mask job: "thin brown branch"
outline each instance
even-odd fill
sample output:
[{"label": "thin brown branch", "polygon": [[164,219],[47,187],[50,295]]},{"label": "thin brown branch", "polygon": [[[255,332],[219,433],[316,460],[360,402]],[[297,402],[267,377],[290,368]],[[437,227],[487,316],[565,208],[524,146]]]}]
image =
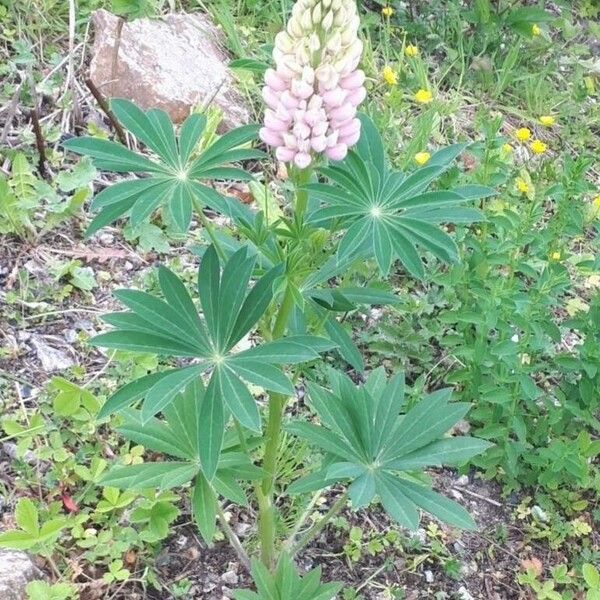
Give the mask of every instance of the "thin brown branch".
[{"label": "thin brown branch", "polygon": [[30,116],[36,141],[36,145],[39,156],[38,167],[39,172],[43,177],[47,177],[47,173],[45,164],[46,160],[45,143],[39,120],[39,117],[37,107],[34,107],[30,112]]},{"label": "thin brown branch", "polygon": [[112,124],[118,138],[125,146],[127,144],[125,133],[121,125],[110,108],[106,99],[89,77],[84,82],[96,100],[98,104]]}]

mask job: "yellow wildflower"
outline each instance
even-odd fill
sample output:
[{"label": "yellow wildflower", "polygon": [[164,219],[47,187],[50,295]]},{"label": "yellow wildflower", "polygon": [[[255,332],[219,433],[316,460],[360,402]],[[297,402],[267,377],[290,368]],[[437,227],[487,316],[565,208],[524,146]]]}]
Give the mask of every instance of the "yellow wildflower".
[{"label": "yellow wildflower", "polygon": [[416,57],[419,55],[419,50],[417,46],[415,45],[409,44],[405,47],[404,52],[406,56],[411,58]]},{"label": "yellow wildflower", "polygon": [[512,146],[508,143],[504,143],[502,147],[502,151],[506,154],[511,154],[514,150]]},{"label": "yellow wildflower", "polygon": [[531,142],[530,147],[532,151],[535,154],[542,154],[547,151],[547,145],[539,139],[536,139]]},{"label": "yellow wildflower", "polygon": [[382,8],[381,12],[383,16],[387,18],[391,17],[394,13],[394,9],[393,8],[389,6],[386,6]]},{"label": "yellow wildflower", "polygon": [[431,157],[430,153],[426,151],[422,151],[415,154],[414,159],[416,163],[420,166],[424,166],[430,159]]},{"label": "yellow wildflower", "polygon": [[557,251],[554,251],[551,255],[551,260],[555,261],[559,261],[561,258],[561,253]]},{"label": "yellow wildflower", "polygon": [[426,104],[431,102],[433,98],[431,91],[423,89],[419,89],[414,96],[415,101],[421,104]]},{"label": "yellow wildflower", "polygon": [[541,29],[537,24],[533,24],[531,30],[532,35],[537,37],[538,36],[541,34]]},{"label": "yellow wildflower", "polygon": [[543,126],[548,127],[552,127],[555,123],[555,117],[551,115],[542,115],[544,116],[540,116],[539,121]]},{"label": "yellow wildflower", "polygon": [[398,78],[396,73],[390,66],[386,65],[382,71],[382,75],[383,79],[388,85],[392,86],[397,84]]},{"label": "yellow wildflower", "polygon": [[517,129],[515,133],[515,137],[521,142],[526,141],[531,138],[531,130],[525,127],[524,127]]},{"label": "yellow wildflower", "polygon": [[523,194],[527,194],[528,193],[530,189],[528,184],[525,180],[520,177],[519,176],[516,180],[516,187],[519,192]]},{"label": "yellow wildflower", "polygon": [[593,203],[595,207],[600,209],[600,195],[598,196],[597,196],[593,199]]}]

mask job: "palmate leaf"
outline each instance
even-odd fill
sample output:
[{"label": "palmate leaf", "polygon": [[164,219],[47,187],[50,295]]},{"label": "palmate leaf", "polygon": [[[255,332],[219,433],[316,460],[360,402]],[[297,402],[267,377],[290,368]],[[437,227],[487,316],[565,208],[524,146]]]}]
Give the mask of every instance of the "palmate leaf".
[{"label": "palmate leaf", "polygon": [[457,248],[452,238],[438,226],[441,222],[468,223],[482,219],[483,215],[475,209],[461,207],[463,203],[492,195],[494,191],[483,186],[471,185],[459,187],[452,190],[427,191],[436,178],[449,168],[452,162],[465,148],[465,144],[456,144],[434,153],[427,165],[408,175],[392,170],[387,163],[380,135],[374,125],[365,115],[361,115],[362,133],[356,148],[341,163],[319,170],[333,185],[319,183],[307,185],[311,197],[322,204],[309,218],[313,224],[330,226],[345,230],[339,245],[337,255],[339,261],[345,261],[362,252],[374,257],[382,274],[387,275],[394,261],[398,258],[412,275],[422,277],[425,270],[418,250],[425,250],[446,263],[457,260]]},{"label": "palmate leaf", "polygon": [[247,387],[246,381],[269,391],[292,395],[294,388],[282,369],[282,365],[300,363],[318,358],[321,353],[336,346],[330,340],[310,335],[291,336],[239,352],[234,351],[236,344],[252,329],[268,307],[273,295],[273,285],[282,272],[281,265],[271,269],[259,278],[248,293],[248,287],[254,271],[256,256],[250,254],[245,246],[236,251],[222,267],[214,247],[210,246],[203,255],[198,274],[198,294],[202,311],[201,315],[184,285],[175,274],[162,266],[159,270],[159,282],[164,299],[137,290],[120,290],[115,294],[130,312],[111,313],[104,319],[115,328],[92,339],[92,344],[108,348],[148,352],[165,356],[195,358],[196,362],[191,365],[145,376],[121,388],[106,403],[100,411],[99,419],[143,399],[140,415],[142,423],[149,423],[156,414],[162,412],[169,416],[170,406],[177,396],[191,384],[199,385],[203,375],[207,373],[209,380],[198,410],[196,441],[190,442],[190,433],[182,429],[179,443],[188,440],[206,478],[211,481],[217,470],[226,426],[231,413],[244,427],[260,432],[261,420],[254,398]]},{"label": "palmate leaf", "polygon": [[128,213],[133,227],[143,224],[159,209],[168,211],[174,224],[184,233],[189,228],[194,200],[219,212],[244,211],[241,207],[234,208],[230,202],[216,191],[199,182],[221,179],[249,180],[253,177],[241,169],[223,165],[264,157],[263,151],[244,147],[257,137],[258,126],[247,125],[226,133],[196,156],[194,151],[206,126],[206,116],[192,113],[183,123],[177,136],[170,118],[164,111],[153,109],[145,112],[129,101],[122,99],[112,99],[110,108],[122,124],[152,153],[151,157],[132,151],[118,143],[92,137],[72,138],[64,143],[65,148],[75,153],[91,157],[96,167],[101,170],[142,175],[142,178],[122,181],[106,188],[94,198],[90,208],[100,211],[89,226],[86,235],[90,235]]},{"label": "palmate leaf", "polygon": [[426,467],[462,464],[491,446],[487,441],[469,437],[443,437],[446,432],[466,414],[470,405],[450,402],[452,390],[439,390],[427,396],[413,408],[401,415],[404,399],[404,376],[399,374],[387,380],[383,367],[372,372],[364,385],[356,387],[347,376],[336,371],[330,371],[331,391],[311,383],[307,389],[311,406],[319,416],[321,426],[301,422],[288,425],[289,432],[308,441],[324,452],[326,458],[320,469],[294,482],[287,490],[291,493],[303,493],[324,488],[339,482],[347,482],[349,496],[355,509],[368,505],[377,496],[387,513],[402,526],[415,530],[419,521],[418,512],[419,508],[448,523],[461,528],[472,529],[476,525],[461,506],[415,481],[409,474]]},{"label": "palmate leaf", "polygon": [[236,445],[229,440],[224,441],[224,447],[217,459],[217,467],[213,479],[209,482],[199,470],[199,461],[202,455],[205,436],[202,407],[207,403],[206,391],[200,379],[195,379],[169,405],[163,412],[164,418],[143,419],[142,411],[131,409],[123,411],[124,423],[116,430],[127,439],[148,449],[178,459],[174,461],[115,467],[106,474],[100,483],[123,489],[169,488],[178,486],[194,480],[191,498],[194,516],[200,532],[207,543],[211,543],[215,529],[217,496],[221,496],[232,502],[245,506],[247,502],[245,491],[239,484],[238,480],[254,480],[263,476],[263,470],[251,463],[247,455],[239,451]]},{"label": "palmate leaf", "polygon": [[321,584],[321,568],[319,567],[300,577],[291,559],[286,554],[282,554],[278,562],[276,570],[272,573],[260,561],[254,561],[252,565],[252,576],[256,587],[257,593],[246,590],[236,590],[233,597],[237,600],[332,600],[340,590],[343,585],[336,583]]}]

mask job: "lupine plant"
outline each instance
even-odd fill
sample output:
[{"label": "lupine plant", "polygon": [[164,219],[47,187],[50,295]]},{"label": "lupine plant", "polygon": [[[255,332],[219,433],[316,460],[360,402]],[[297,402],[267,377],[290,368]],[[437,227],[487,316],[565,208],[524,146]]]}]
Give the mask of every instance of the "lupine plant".
[{"label": "lupine plant", "polygon": [[[365,375],[363,358],[338,316],[363,306],[394,303],[394,295],[378,285],[362,285],[351,280],[357,263],[373,267],[373,276],[406,273],[420,278],[437,263],[459,260],[457,245],[441,224],[479,221],[481,213],[465,204],[490,194],[489,189],[471,184],[443,190],[436,181],[465,147],[459,144],[436,152],[426,166],[405,174],[390,167],[376,125],[356,109],[365,96],[364,75],[358,68],[363,48],[357,34],[360,24],[354,0],[298,0],[285,30],[277,36],[273,55],[277,68],[266,71],[263,97],[267,105],[263,127],[248,126],[233,130],[207,146],[202,137],[206,119],[194,113],[176,130],[163,111],[144,112],[125,100],[112,100],[113,113],[147,151],[142,155],[114,142],[87,137],[67,141],[69,150],[92,157],[98,169],[135,175],[100,192],[91,207],[99,211],[87,234],[126,216],[135,227],[159,213],[187,232],[195,212],[210,241],[200,260],[196,289],[191,292],[179,277],[163,265],[156,274],[161,294],[122,289],[114,295],[127,310],[103,317],[112,329],[92,339],[94,346],[155,354],[172,360],[173,367],[135,379],[117,391],[101,408],[99,420],[118,412],[119,433],[161,455],[162,460],[112,468],[101,483],[122,489],[187,488],[197,528],[207,544],[212,544],[217,523],[255,579],[257,593],[239,590],[237,598],[327,600],[336,594],[340,586],[320,583],[320,570],[301,576],[293,570],[293,556],[313,540],[335,514],[349,507],[356,511],[377,501],[400,527],[417,528],[420,509],[459,528],[474,528],[472,519],[462,507],[431,489],[422,471],[426,467],[461,464],[488,447],[487,441],[446,434],[470,407],[451,401],[451,389],[436,390],[421,400],[407,398],[403,373],[387,374],[382,366]],[[219,192],[225,187],[208,182],[251,179],[255,176],[238,166],[244,161],[261,161],[266,155],[251,145],[258,135],[286,165],[292,187],[280,217],[254,210]],[[306,460],[294,482],[283,490],[278,469],[284,431],[315,446],[317,459]],[[244,547],[225,517],[224,505],[257,515],[256,532]],[[324,494],[332,506],[322,519],[307,525],[314,501]],[[217,231],[205,214],[206,207],[225,216],[230,226]],[[288,414],[300,388],[306,390],[307,406]],[[301,515],[291,527],[288,513]]]}]

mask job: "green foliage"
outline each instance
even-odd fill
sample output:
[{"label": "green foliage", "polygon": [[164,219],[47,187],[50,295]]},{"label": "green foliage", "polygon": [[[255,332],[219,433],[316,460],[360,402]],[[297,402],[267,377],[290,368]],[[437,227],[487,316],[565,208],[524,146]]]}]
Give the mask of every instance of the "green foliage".
[{"label": "green foliage", "polygon": [[77,213],[90,193],[90,184],[96,173],[90,162],[85,160],[80,162],[70,171],[63,171],[50,183],[36,176],[26,155],[18,151],[12,158],[11,172],[8,177],[0,176],[0,234],[13,234],[21,238],[34,239],[72,217]]},{"label": "green foliage", "polygon": [[105,416],[143,397],[142,417],[145,422],[162,410],[166,409],[179,392],[205,372],[210,371],[210,379],[199,410],[199,460],[205,476],[210,480],[215,475],[225,428],[231,412],[242,425],[256,431],[261,431],[260,416],[254,399],[243,380],[276,393],[291,394],[294,388],[279,366],[283,364],[294,364],[318,358],[320,352],[330,349],[332,345],[328,340],[314,336],[296,336],[274,341],[239,352],[234,351],[237,344],[252,329],[263,314],[272,298],[274,281],[281,271],[276,267],[264,274],[247,294],[246,289],[252,275],[256,259],[244,246],[232,256],[221,271],[216,250],[210,245],[203,258],[198,274],[198,292],[204,315],[200,317],[191,298],[182,282],[164,266],[159,273],[159,280],[165,300],[134,290],[122,290],[115,294],[132,312],[108,314],[103,318],[117,329],[97,336],[93,343],[100,346],[122,350],[150,352],[161,355],[200,358],[200,362],[191,366],[151,374],[130,383],[116,393],[102,408],[100,416]]},{"label": "green foliage", "polygon": [[32,549],[42,554],[51,552],[52,545],[69,524],[68,518],[60,517],[50,519],[41,524],[38,510],[33,501],[27,498],[20,498],[17,503],[15,510],[15,520],[19,530],[5,532],[0,534],[0,547],[24,550]]},{"label": "green foliage", "polygon": [[154,109],[144,112],[129,101],[116,99],[111,101],[111,109],[124,126],[154,154],[152,159],[128,149],[117,143],[92,137],[74,138],[63,143],[66,149],[90,157],[97,168],[118,173],[144,174],[144,177],[123,181],[108,187],[94,198],[90,208],[100,211],[87,230],[87,236],[127,214],[134,229],[144,225],[156,210],[167,210],[178,231],[186,233],[190,225],[194,204],[205,205],[226,215],[237,208],[214,189],[199,182],[227,179],[249,180],[252,176],[238,168],[226,165],[243,160],[261,158],[262,151],[242,147],[255,138],[258,130],[254,125],[244,126],[229,132],[198,153],[197,148],[207,122],[206,116],[194,113],[186,119],[176,137],[172,123],[165,111]]},{"label": "green foliage", "polygon": [[[251,463],[249,457],[240,451],[239,442],[233,433],[219,432],[225,437],[214,475],[210,482],[200,472],[206,441],[204,432],[206,428],[202,421],[206,413],[202,406],[210,400],[200,379],[196,378],[182,393],[176,395],[173,401],[163,409],[164,419],[152,418],[145,420],[140,410],[128,409],[123,411],[124,423],[117,429],[126,439],[143,445],[152,451],[179,459],[179,461],[160,462],[114,467],[101,479],[101,484],[117,487],[125,490],[151,488],[166,489],[179,486],[194,479],[194,485],[191,496],[194,515],[200,531],[206,542],[211,543],[214,535],[216,514],[216,493],[241,506],[248,506],[245,490],[239,485],[238,480],[253,480],[262,476],[262,471]],[[166,536],[166,525],[173,514],[172,510],[161,503],[146,507],[142,506],[134,511],[133,522],[149,521],[149,536],[155,532],[159,539]]]},{"label": "green foliage", "polygon": [[44,581],[32,581],[26,585],[26,591],[28,600],[68,600],[76,598],[76,591],[74,587],[67,583],[60,583],[50,584]]},{"label": "green foliage", "polygon": [[276,570],[272,573],[263,565],[256,560],[252,566],[252,575],[257,588],[257,593],[244,590],[237,590],[234,595],[235,600],[288,600],[292,598],[299,600],[332,600],[341,588],[341,584],[335,583],[322,584],[320,580],[321,576],[321,568],[319,567],[302,576],[298,575],[292,561],[287,555],[283,554],[279,560]]},{"label": "green foliage", "polygon": [[399,259],[412,276],[424,277],[424,267],[416,247],[427,250],[440,259],[449,262],[457,261],[457,249],[453,239],[436,225],[449,222],[468,223],[482,219],[481,213],[473,208],[459,208],[463,203],[491,195],[493,191],[482,186],[468,185],[449,190],[427,191],[432,182],[448,169],[452,161],[465,149],[465,145],[458,144],[439,151],[433,155],[426,166],[408,175],[390,169],[385,158],[383,143],[377,130],[371,121],[363,115],[361,139],[356,147],[341,164],[321,168],[320,172],[333,182],[334,186],[315,184],[308,185],[312,197],[326,205],[310,215],[314,224],[330,224],[333,219],[334,229],[346,229],[337,251],[339,262],[360,254],[375,256],[381,275],[387,276],[395,259]]},{"label": "green foliage", "polygon": [[348,492],[355,510],[368,506],[377,494],[387,513],[401,525],[414,530],[419,524],[418,507],[455,526],[474,530],[475,524],[462,507],[420,484],[410,477],[410,472],[433,466],[462,464],[491,446],[487,442],[469,437],[439,438],[467,413],[469,406],[461,403],[449,403],[451,390],[440,390],[431,394],[402,416],[400,412],[404,406],[404,377],[400,373],[388,382],[382,368],[372,372],[364,386],[356,387],[349,378],[338,372],[330,372],[331,391],[311,383],[308,388],[311,406],[319,416],[322,426],[302,422],[292,423],[287,426],[288,431],[307,440],[326,453],[326,459],[319,470],[293,483],[288,490],[292,494],[317,490],[339,482],[349,483]]}]

